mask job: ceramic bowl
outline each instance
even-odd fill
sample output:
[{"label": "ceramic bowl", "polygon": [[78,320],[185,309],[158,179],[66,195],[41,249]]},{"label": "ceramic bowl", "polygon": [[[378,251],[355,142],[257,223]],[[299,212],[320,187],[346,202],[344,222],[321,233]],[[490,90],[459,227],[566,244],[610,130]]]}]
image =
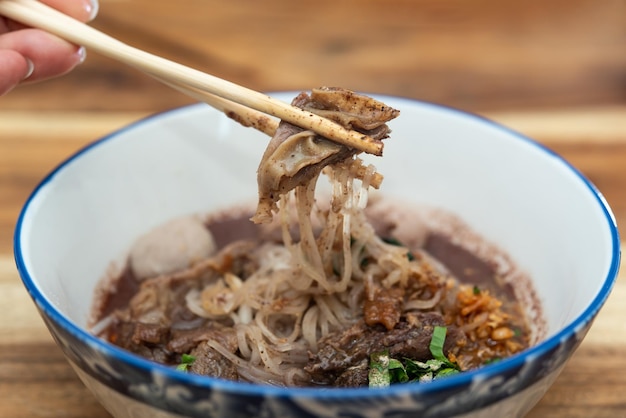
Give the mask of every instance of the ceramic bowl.
[{"label": "ceramic bowl", "polygon": [[[384,157],[371,160],[385,177],[381,193],[453,212],[484,237],[510,255],[517,265],[531,277],[546,326],[541,340],[521,354],[480,369],[425,384],[395,385],[382,390],[285,388],[234,382],[178,372],[128,353],[93,336],[86,330],[94,289],[111,264],[125,255],[133,239],[166,220],[192,213],[207,213],[254,200],[256,193],[256,169],[267,141],[263,134],[240,126],[202,103],[149,117],[99,140],[69,158],[45,178],[28,199],[20,215],[15,234],[15,258],[21,277],[48,328],[81,380],[115,417],[383,417],[516,417],[525,415],[547,391],[587,332],[606,299],[617,276],[620,254],[618,233],[612,212],[598,190],[570,164],[538,143],[480,117],[436,105],[392,97],[378,97],[403,113],[391,124],[393,135],[386,143]],[[274,95],[289,102],[292,93]]]}]

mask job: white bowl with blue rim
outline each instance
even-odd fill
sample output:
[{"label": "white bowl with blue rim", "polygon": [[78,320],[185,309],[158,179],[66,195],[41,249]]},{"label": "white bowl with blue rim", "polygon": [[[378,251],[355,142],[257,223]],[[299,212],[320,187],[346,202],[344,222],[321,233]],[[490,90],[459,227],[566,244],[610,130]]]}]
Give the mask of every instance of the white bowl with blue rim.
[{"label": "white bowl with blue rim", "polygon": [[[385,389],[340,389],[284,388],[235,382],[179,372],[124,351],[92,335],[87,328],[94,290],[112,262],[122,260],[134,239],[162,222],[191,213],[207,213],[253,201],[256,195],[256,169],[267,141],[263,134],[242,127],[202,103],[149,117],[99,140],[64,161],[41,182],[24,205],[15,232],[15,257],[20,276],[47,326],[79,377],[111,414],[117,417],[382,417],[516,417],[525,415],[544,395],[584,337],[609,294],[619,269],[620,247],[615,220],[603,196],[582,174],[553,152],[531,140],[483,118],[440,106],[401,98],[378,97],[402,112],[391,124],[393,136],[386,141],[384,157],[371,160],[385,177],[381,193],[454,212],[486,239],[505,251],[531,278],[542,309],[545,329],[540,341],[522,353],[483,368],[425,384],[394,385]],[[275,95],[288,102],[295,92]]]}]

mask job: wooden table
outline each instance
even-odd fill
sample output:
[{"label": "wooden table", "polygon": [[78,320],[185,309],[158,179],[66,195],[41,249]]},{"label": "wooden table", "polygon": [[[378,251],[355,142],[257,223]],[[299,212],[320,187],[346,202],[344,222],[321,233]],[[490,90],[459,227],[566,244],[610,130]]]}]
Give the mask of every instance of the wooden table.
[{"label": "wooden table", "polygon": [[[594,182],[605,195],[619,221],[626,220],[626,2],[622,0],[594,0],[502,2],[495,0],[451,1],[421,0],[319,0],[315,2],[184,0],[176,1],[128,0],[101,0],[101,13],[94,25],[132,44],[255,89],[267,91],[305,89],[320,85],[338,85],[366,92],[392,94],[442,103],[488,116],[546,144],[569,160]],[[12,233],[21,205],[41,178],[63,159],[93,139],[148,114],[190,103],[188,99],[129,68],[91,53],[86,63],[69,75],[43,84],[24,86],[0,99],[0,307],[0,417],[108,417],[107,413],[79,382],[48,334],[20,282],[12,260]],[[529,417],[626,417],[626,273],[622,273],[607,303],[587,337],[546,397],[531,412]]]}]

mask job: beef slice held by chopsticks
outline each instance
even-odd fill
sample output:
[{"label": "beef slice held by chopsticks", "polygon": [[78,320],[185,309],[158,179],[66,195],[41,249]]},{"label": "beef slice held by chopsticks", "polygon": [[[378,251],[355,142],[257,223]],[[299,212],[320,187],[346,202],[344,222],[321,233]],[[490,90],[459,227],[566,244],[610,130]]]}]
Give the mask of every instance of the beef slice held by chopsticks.
[{"label": "beef slice held by chopsticks", "polygon": [[[252,219],[256,224],[270,222],[280,196],[300,185],[305,184],[318,176],[324,167],[353,158],[360,151],[346,147],[316,134],[281,120],[275,134],[268,144],[257,173],[259,199],[256,213]],[[301,93],[292,101],[292,105],[336,122],[346,128],[358,131],[379,141],[389,137],[390,130],[386,123],[399,115],[399,111],[390,107],[379,101],[343,88],[334,88],[322,87],[312,90],[310,96],[305,92]]]}]

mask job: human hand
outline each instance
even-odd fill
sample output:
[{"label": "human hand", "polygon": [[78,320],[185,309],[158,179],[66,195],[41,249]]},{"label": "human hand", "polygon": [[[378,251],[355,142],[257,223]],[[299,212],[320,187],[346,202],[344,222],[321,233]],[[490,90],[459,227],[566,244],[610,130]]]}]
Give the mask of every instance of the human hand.
[{"label": "human hand", "polygon": [[[69,43],[40,29],[29,28],[0,15],[0,96],[8,92],[21,83],[39,81],[62,75],[70,71],[85,59],[85,49]],[[79,20],[85,22],[92,20],[98,12],[98,0],[42,0],[40,1]]]}]

